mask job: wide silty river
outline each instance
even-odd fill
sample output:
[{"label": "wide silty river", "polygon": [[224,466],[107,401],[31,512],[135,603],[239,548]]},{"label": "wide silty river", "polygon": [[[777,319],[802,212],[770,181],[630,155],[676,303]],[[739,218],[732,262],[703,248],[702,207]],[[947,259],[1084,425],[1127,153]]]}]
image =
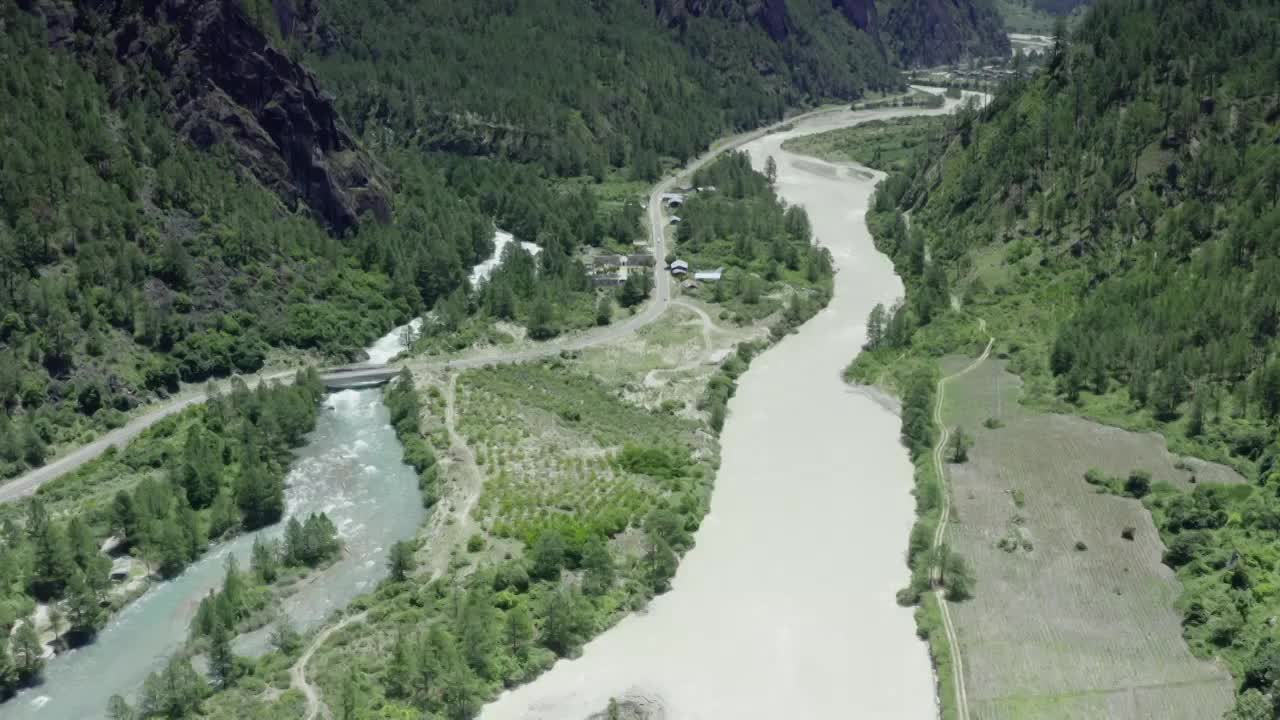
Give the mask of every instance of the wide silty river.
[{"label": "wide silty river", "polygon": [[[344,556],[332,566],[306,579],[283,607],[299,629],[311,628],[386,577],[386,557],[393,542],[412,537],[425,516],[414,470],[402,463],[403,450],[393,431],[378,388],[335,392],[325,397],[316,428],[297,453],[286,482],[287,514],[301,516],[324,511],[334,521],[344,542]],[[160,668],[186,639],[190,622],[202,597],[221,585],[228,554],[235,554],[242,568],[248,567],[250,550],[256,537],[281,535],[283,522],[214,547],[176,579],[157,585],[113,618],[94,643],[49,661],[44,683],[0,705],[0,720],[84,720],[105,717],[106,703],[112,694],[135,694],[148,674]],[[402,349],[399,328],[369,349],[371,361],[385,361]],[[240,638],[236,650],[246,654],[258,651],[265,645],[265,631]]]},{"label": "wide silty river", "polygon": [[696,545],[681,562],[670,591],[586,645],[580,658],[561,661],[534,682],[510,691],[484,709],[481,720],[580,720],[605,708],[610,698],[627,697],[661,710],[652,716],[673,720],[723,720],[727,718],[885,718],[923,720],[937,717],[933,676],[925,644],[917,638],[911,609],[898,606],[894,595],[910,579],[904,558],[914,514],[911,461],[899,440],[899,420],[892,412],[842,383],[841,371],[861,349],[868,312],[878,303],[890,304],[904,292],[889,259],[877,251],[863,218],[879,174],[788,153],[780,147],[787,138],[922,110],[837,111],[798,121],[792,129],[760,137],[744,146],[759,171],[771,155],[778,164],[777,190],[787,202],[807,209],[817,241],[831,251],[838,270],[831,305],[759,358],[741,378],[721,439],[722,459],[709,514],[696,534]]}]

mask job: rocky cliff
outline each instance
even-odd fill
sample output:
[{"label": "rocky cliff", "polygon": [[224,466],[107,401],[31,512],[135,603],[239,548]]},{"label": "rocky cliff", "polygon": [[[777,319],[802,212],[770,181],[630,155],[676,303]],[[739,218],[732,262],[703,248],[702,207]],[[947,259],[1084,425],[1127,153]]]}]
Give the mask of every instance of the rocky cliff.
[{"label": "rocky cliff", "polygon": [[989,0],[877,0],[852,0],[877,5],[881,38],[898,63],[910,67],[949,64],[973,56],[1008,55],[1010,47],[1002,19]]},{"label": "rocky cliff", "polygon": [[[988,0],[838,0],[831,0],[831,7],[839,11],[847,21],[868,34],[897,62],[905,66],[924,66],[951,63],[970,56],[1007,54],[1009,46],[1000,17]],[[691,17],[710,16],[756,24],[763,28],[774,41],[784,41],[792,34],[794,24],[786,0],[654,0],[657,16],[673,27],[681,26]],[[808,0],[789,0],[794,3]]]},{"label": "rocky cliff", "polygon": [[760,25],[774,41],[783,41],[792,33],[786,0],[655,0],[655,8],[657,15],[673,27],[681,25],[690,17],[700,17],[704,15]]},{"label": "rocky cliff", "polygon": [[[45,16],[51,43],[70,47],[90,59],[101,80],[117,94],[139,95],[145,92],[162,99],[172,125],[199,147],[224,147],[263,184],[292,206],[304,204],[340,235],[367,213],[384,220],[390,216],[390,191],[380,168],[359,146],[343,124],[330,98],[322,93],[312,73],[274,48],[235,0],[83,0],[73,5],[63,0],[30,0],[30,9]],[[114,57],[115,65],[102,62]]]}]

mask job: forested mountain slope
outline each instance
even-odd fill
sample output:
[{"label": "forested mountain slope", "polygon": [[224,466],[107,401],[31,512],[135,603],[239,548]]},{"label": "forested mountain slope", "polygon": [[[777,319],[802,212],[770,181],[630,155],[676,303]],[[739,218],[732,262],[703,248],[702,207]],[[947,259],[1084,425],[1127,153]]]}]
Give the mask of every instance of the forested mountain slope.
[{"label": "forested mountain slope", "polygon": [[952,63],[971,57],[1008,55],[1010,48],[1002,19],[991,0],[879,0],[878,9],[882,29],[880,34],[892,58],[904,66],[933,66]]},{"label": "forested mountain slope", "polygon": [[872,217],[881,246],[894,257],[911,290],[885,344],[943,345],[958,321],[948,296],[963,297],[966,314],[984,317],[1036,404],[1164,433],[1178,451],[1228,461],[1256,479],[1254,489],[1199,488],[1189,495],[1165,488],[1148,500],[1184,586],[1185,633],[1196,652],[1224,657],[1242,684],[1242,712],[1261,706],[1261,693],[1276,693],[1280,662],[1267,623],[1280,605],[1272,562],[1277,530],[1277,430],[1280,426],[1280,99],[1280,5],[1271,0],[1226,3],[1180,0],[1113,0],[1097,3],[1039,76],[1001,91],[985,110],[964,115],[925,158],[882,186]]},{"label": "forested mountain slope", "polygon": [[[488,252],[492,224],[486,215],[445,190],[442,170],[401,176],[403,198],[430,197],[396,226],[338,240],[321,224],[324,213],[286,206],[237,161],[240,152],[225,141],[200,151],[169,127],[169,98],[160,83],[114,84],[117,73],[127,72],[107,54],[90,73],[68,51],[48,49],[45,21],[8,3],[0,11],[0,54],[7,69],[0,84],[0,132],[5,150],[0,155],[0,384],[0,478],[41,462],[48,445],[76,441],[88,428],[121,423],[121,414],[153,393],[218,374],[259,369],[270,346],[289,346],[342,356],[361,347],[428,301],[437,284],[458,282],[435,266],[452,256],[459,265]],[[392,257],[402,276],[387,277]]]},{"label": "forested mountain slope", "polygon": [[[628,244],[638,231],[635,208],[600,207],[588,182],[569,193],[561,178],[657,177],[665,163],[690,157],[727,130],[757,126],[792,107],[902,86],[885,53],[886,38],[871,0],[682,1],[571,3],[531,0],[467,2],[203,1],[25,0],[3,5],[3,151],[0,155],[0,395],[0,478],[40,463],[48,452],[122,420],[121,413],[179,382],[260,368],[270,347],[300,348],[343,358],[393,323],[450,297],[453,310],[493,315],[494,303],[461,294],[469,267],[491,251],[492,222],[542,246],[540,286],[503,303],[499,316],[524,322],[534,306],[589,310],[594,304],[575,249],[610,237]],[[546,332],[557,333],[566,321],[555,317]]]},{"label": "forested mountain slope", "polygon": [[765,4],[783,9],[751,16],[743,3],[659,3],[654,7],[630,0],[593,3],[567,3],[543,0],[396,3],[316,0],[317,17],[302,26],[323,28],[302,38],[306,60],[338,97],[340,110],[362,134],[383,130],[400,140],[411,139],[426,148],[539,162],[558,174],[602,174],[609,165],[654,167],[658,154],[688,159],[726,128],[747,128],[780,116],[784,108],[825,98],[856,97],[865,90],[895,87],[899,82],[870,39],[826,4],[812,0]]}]

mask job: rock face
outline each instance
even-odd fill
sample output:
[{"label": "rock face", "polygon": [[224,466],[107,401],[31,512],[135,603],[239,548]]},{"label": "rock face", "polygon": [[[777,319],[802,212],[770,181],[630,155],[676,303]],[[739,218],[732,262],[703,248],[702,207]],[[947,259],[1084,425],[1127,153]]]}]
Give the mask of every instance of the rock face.
[{"label": "rock face", "polygon": [[874,0],[833,0],[833,7],[839,9],[846,18],[858,28],[874,35],[878,35],[877,12]]},{"label": "rock face", "polygon": [[[1002,19],[989,0],[879,0],[878,17],[882,39],[893,52],[900,64],[907,66],[931,66],[953,63],[966,57],[986,55],[1007,55],[1011,50]],[[878,4],[873,0],[862,0],[868,4]]]},{"label": "rock face", "polygon": [[[951,63],[969,56],[1007,54],[1009,47],[1002,21],[988,0],[878,0],[830,0],[831,7],[839,11],[851,24],[867,33],[900,64],[907,66],[924,66]],[[775,42],[785,41],[792,33],[793,28],[786,0],[654,0],[657,16],[673,27],[681,26],[690,17],[713,16],[755,23],[763,28]],[[793,3],[815,1],[811,0],[788,0]]]},{"label": "rock face", "polygon": [[341,121],[330,98],[322,93],[312,73],[271,46],[234,0],[81,0],[74,8],[58,0],[40,0],[37,4],[49,25],[51,42],[70,45],[79,51],[102,51],[105,36],[120,66],[111,83],[116,92],[133,93],[138,83],[159,81],[161,94],[169,100],[167,110],[173,126],[199,147],[222,146],[228,148],[239,163],[290,205],[304,203],[338,235],[353,227],[366,212],[383,221],[390,216],[389,188],[378,165],[361,149]]},{"label": "rock face", "polygon": [[655,0],[655,8],[657,15],[673,27],[682,24],[688,16],[700,17],[705,14],[726,19],[738,19],[759,24],[775,42],[784,40],[791,34],[791,29],[786,0]]}]

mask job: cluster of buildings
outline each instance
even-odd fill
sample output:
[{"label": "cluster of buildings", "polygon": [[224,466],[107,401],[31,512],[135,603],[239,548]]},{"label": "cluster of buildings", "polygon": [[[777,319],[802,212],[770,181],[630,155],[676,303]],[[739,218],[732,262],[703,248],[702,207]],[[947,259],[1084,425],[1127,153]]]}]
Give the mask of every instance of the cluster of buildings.
[{"label": "cluster of buildings", "polygon": [[592,269],[591,278],[593,287],[617,287],[622,285],[630,272],[650,271],[654,267],[655,259],[652,254],[644,253],[626,255],[618,254],[610,254],[598,255],[592,258]]},{"label": "cluster of buildings", "polygon": [[[601,254],[591,258],[591,279],[593,287],[618,287],[624,284],[629,274],[633,272],[650,271],[655,267],[655,256],[647,253],[631,254]],[[685,288],[696,287],[696,282],[719,281],[723,275],[724,268],[691,272],[688,262],[676,259],[667,268],[676,279],[683,279]],[[664,209],[671,211],[683,206],[688,194],[700,192],[715,192],[714,185],[694,188],[680,188],[661,194],[660,201]],[[670,222],[677,225],[680,221],[679,216],[671,215]]]},{"label": "cluster of buildings", "polygon": [[716,282],[722,280],[724,268],[720,267],[713,270],[694,271],[690,275],[690,268],[687,261],[677,259],[672,262],[668,268],[672,275],[678,279],[684,279],[683,287],[690,289],[696,287],[698,282]]}]

